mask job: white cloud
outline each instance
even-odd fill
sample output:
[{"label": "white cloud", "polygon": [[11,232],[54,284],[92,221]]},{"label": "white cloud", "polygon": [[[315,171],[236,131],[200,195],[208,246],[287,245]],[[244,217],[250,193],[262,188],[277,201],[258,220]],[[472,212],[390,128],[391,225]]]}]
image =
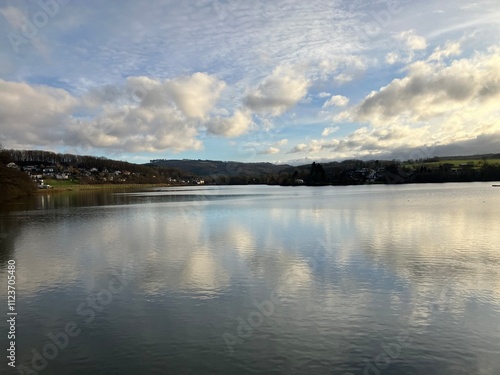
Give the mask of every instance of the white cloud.
[{"label": "white cloud", "polygon": [[84,97],[84,101],[92,110],[102,108],[101,112],[88,119],[75,120],[69,127],[65,140],[67,144],[84,147],[89,145],[93,147],[124,150],[128,152],[155,152],[166,150],[177,152],[188,150],[198,150],[202,148],[202,143],[197,137],[203,126],[212,134],[231,137],[245,132],[250,122],[249,116],[237,111],[232,118],[218,118],[211,119],[210,114],[226,85],[214,76],[203,73],[195,73],[190,76],[183,76],[163,81],[156,80],[145,76],[128,78],[124,87],[108,85],[91,91]]},{"label": "white cloud", "polygon": [[190,76],[184,76],[162,81],[144,77],[129,77],[123,85],[108,85],[91,89],[80,98],[71,95],[67,91],[46,86],[34,86],[24,83],[0,81],[0,141],[10,147],[63,146],[104,149],[112,151],[145,152],[199,150],[204,146],[198,138],[200,131],[205,129],[212,134],[225,137],[232,137],[240,135],[247,131],[252,123],[251,114],[247,111],[236,111],[231,118],[213,117],[211,113],[215,110],[215,105],[226,83],[204,73],[196,73]]},{"label": "white cloud", "polygon": [[225,87],[225,83],[219,80],[214,76],[209,75],[205,73],[196,73],[191,76],[185,77],[179,77],[165,82],[165,89],[167,93],[173,100],[180,110],[188,117],[203,119],[214,106],[222,91]]},{"label": "white cloud", "polygon": [[421,140],[431,135],[428,128],[415,129],[408,126],[403,126],[395,125],[388,127],[363,127],[342,138],[330,139],[312,140],[307,144],[302,144],[299,151],[305,151],[318,154],[324,157],[328,156],[337,159],[367,156],[375,157],[390,150],[408,150],[406,157],[411,149],[421,146]]},{"label": "white cloud", "polygon": [[207,128],[208,132],[212,134],[217,135],[228,137],[235,137],[243,134],[249,130],[253,124],[250,112],[247,111],[237,110],[232,117],[228,118],[224,118],[218,117],[214,118],[207,123]]},{"label": "white cloud", "polygon": [[302,143],[293,147],[288,153],[297,153],[305,151],[307,148],[308,147],[307,144]]},{"label": "white cloud", "polygon": [[460,9],[466,11],[474,10],[479,8],[479,4],[474,2],[474,3],[465,4],[460,6]]},{"label": "white cloud", "polygon": [[[486,94],[469,94],[479,81],[486,91],[495,91],[497,84],[494,68],[490,69],[492,80],[484,80],[479,64],[477,73],[462,76],[458,66],[465,63],[456,56],[468,56],[497,42],[500,3],[488,0],[467,11],[460,10],[462,3],[406,2],[397,7],[403,11],[386,19],[379,18],[383,10],[377,2],[350,4],[312,0],[304,2],[254,0],[250,3],[236,2],[229,5],[219,1],[182,2],[171,8],[164,2],[154,2],[147,7],[131,0],[110,0],[95,8],[84,2],[70,2],[16,54],[5,37],[0,39],[0,76],[8,82],[41,82],[66,89],[61,91],[73,104],[59,107],[50,112],[35,103],[51,102],[54,92],[42,94],[41,86],[29,85],[42,96],[34,100],[20,99],[25,108],[36,108],[36,113],[18,113],[0,103],[0,113],[25,124],[16,129],[5,129],[5,122],[0,124],[0,136],[4,145],[57,145],[67,143],[105,148],[105,153],[120,150],[182,151],[202,148],[201,138],[206,134],[222,137],[238,137],[259,128],[268,131],[282,123],[280,138],[307,139],[311,124],[317,124],[313,133],[332,126],[331,108],[318,112],[318,100],[326,101],[334,93],[349,93],[350,99],[365,97],[362,103],[335,116],[336,121],[352,121],[355,129],[360,120],[377,129],[392,126],[388,134],[404,133],[396,125],[418,128],[428,125],[443,142],[453,141],[444,129],[457,141],[482,131],[491,132],[487,125],[495,126],[494,100],[486,101]],[[24,23],[41,9],[35,1],[0,5],[0,33],[5,36],[11,31],[22,35]],[[389,64],[408,64],[416,59],[423,60],[401,70],[379,64],[385,60]],[[317,141],[311,149],[331,152],[333,145]],[[347,153],[347,144],[356,150],[355,140],[337,145]],[[285,148],[268,141],[260,148]],[[391,93],[403,95],[405,99],[389,98]],[[387,82],[387,89],[380,88],[380,79]],[[228,142],[210,143],[215,148]],[[433,135],[429,131],[418,143]],[[374,89],[373,99],[365,94]],[[121,17],[114,17],[118,5]],[[403,76],[399,82],[391,79]]]},{"label": "white cloud", "polygon": [[419,61],[410,65],[404,78],[394,80],[386,86],[369,94],[359,105],[342,113],[336,118],[354,122],[364,122],[370,125],[359,129],[348,136],[338,140],[311,143],[307,146],[317,150],[319,144],[322,150],[327,150],[346,157],[367,154],[375,155],[386,153],[390,150],[420,150],[427,147],[438,147],[451,149],[458,144],[471,144],[471,140],[488,135],[492,137],[500,137],[500,111],[498,104],[500,97],[500,48],[491,48],[488,52],[475,54],[472,58],[456,60],[446,64],[439,61]]},{"label": "white cloud", "polygon": [[307,79],[301,73],[289,68],[278,67],[256,89],[245,97],[245,104],[254,111],[265,114],[280,115],[291,108],[306,96],[308,88],[312,82]]},{"label": "white cloud", "polygon": [[175,106],[182,114],[188,118],[201,120],[206,119],[209,112],[213,110],[217,101],[226,85],[226,83],[217,79],[215,76],[199,72],[189,76],[185,76],[177,77],[163,81],[157,80],[144,76],[132,77],[128,77],[124,87],[117,85],[107,85],[97,88],[91,88],[88,94],[85,98],[88,104],[94,104],[99,106],[102,102],[129,101],[140,103],[141,106],[147,108],[151,107],[170,106]]},{"label": "white cloud", "polygon": [[479,54],[469,59],[456,60],[448,65],[426,61],[418,61],[409,66],[407,76],[401,79],[395,79],[388,85],[368,95],[354,110],[354,119],[379,124],[391,121],[409,121],[417,123],[441,116],[454,111],[463,111],[467,109],[474,109],[477,113],[477,121],[484,119],[485,111],[491,111],[491,101],[500,93],[500,54],[499,49],[492,49],[489,53]]},{"label": "white cloud", "polygon": [[404,42],[407,48],[413,51],[418,50],[423,50],[427,48],[427,43],[424,37],[420,35],[416,34],[415,30],[410,30],[400,33],[396,38]]},{"label": "white cloud", "polygon": [[0,80],[0,138],[2,143],[11,147],[23,147],[32,145],[45,146],[50,146],[61,144],[64,137],[65,127],[69,120],[72,112],[78,104],[78,100],[64,90],[45,86],[33,86],[23,83],[11,82]]},{"label": "white cloud", "polygon": [[323,132],[322,133],[322,137],[325,137],[339,130],[339,129],[338,125],[337,127],[330,127],[324,128]]},{"label": "white cloud", "polygon": [[340,107],[346,106],[349,102],[349,98],[346,97],[341,95],[335,95],[333,96],[323,104],[322,108],[325,108],[333,106]]},{"label": "white cloud", "polygon": [[286,145],[288,143],[288,139],[283,139],[279,141],[278,141],[273,144],[273,147],[278,147]]},{"label": "white cloud", "polygon": [[385,60],[388,64],[392,65],[396,63],[401,60],[401,58],[398,52],[391,52],[387,54]]},{"label": "white cloud", "polygon": [[194,149],[198,150],[202,148],[202,143],[195,137],[199,134],[196,123],[187,120],[181,112],[171,107],[145,107],[138,105],[130,105],[119,107],[107,105],[99,116],[88,119],[74,121],[67,127],[65,137],[65,144],[84,148],[89,146],[94,148],[109,149],[113,151],[120,150],[128,152],[156,152],[166,150],[177,152]]},{"label": "white cloud", "polygon": [[276,154],[280,152],[280,149],[275,147],[270,147],[266,149],[258,152],[258,154],[265,155],[267,155]]},{"label": "white cloud", "polygon": [[461,47],[459,42],[447,42],[445,46],[443,47],[440,46],[435,48],[434,52],[429,56],[428,60],[431,61],[435,60],[436,61],[440,61],[444,58],[461,55],[460,54],[462,53]]},{"label": "white cloud", "polygon": [[[314,140],[311,140],[308,146],[308,152],[311,153],[317,153],[321,151],[323,149],[324,141],[316,140],[312,139]],[[334,141],[329,141],[332,142],[336,142]]]},{"label": "white cloud", "polygon": [[323,80],[327,80],[331,78],[338,84],[343,84],[351,81],[360,76],[366,69],[366,61],[364,56],[352,54],[345,54],[343,55],[337,56],[327,59],[323,59],[319,61],[314,69],[317,69],[318,79]]},{"label": "white cloud", "polygon": [[385,62],[390,65],[398,63],[410,63],[415,57],[416,51],[421,51],[427,49],[427,43],[424,37],[416,34],[415,30],[410,30],[399,33],[395,37],[395,39],[403,43],[404,47],[399,48],[398,50],[392,51],[386,54],[385,58]]}]

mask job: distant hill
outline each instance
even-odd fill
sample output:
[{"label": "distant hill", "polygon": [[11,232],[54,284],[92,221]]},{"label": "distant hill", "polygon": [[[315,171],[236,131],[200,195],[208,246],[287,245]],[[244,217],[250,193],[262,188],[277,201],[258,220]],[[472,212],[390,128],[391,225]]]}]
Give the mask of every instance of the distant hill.
[{"label": "distant hill", "polygon": [[290,168],[292,166],[286,164],[278,165],[266,162],[254,163],[249,163],[230,161],[196,160],[189,160],[185,159],[181,160],[170,160],[160,159],[158,160],[152,160],[146,166],[165,167],[175,168],[202,177],[208,177],[221,175],[225,175],[230,177],[235,176],[249,177],[266,175],[271,174],[278,173],[286,168]]},{"label": "distant hill", "polygon": [[[117,183],[214,184],[277,184],[284,185],[303,184],[316,185],[327,184],[342,185],[368,183],[393,183],[394,178],[397,183],[481,181],[500,181],[500,154],[490,154],[466,156],[453,156],[404,161],[388,160],[360,160],[356,159],[308,164],[294,166],[287,164],[278,165],[267,162],[248,163],[235,161],[157,159],[145,164],[136,164],[99,157],[63,154],[37,150],[8,150],[0,148],[0,167],[12,163],[33,177],[50,168],[53,175],[60,174],[80,184]],[[11,198],[29,192],[31,184],[26,184],[27,180],[21,175],[3,168],[0,172],[1,192],[6,191]]]}]

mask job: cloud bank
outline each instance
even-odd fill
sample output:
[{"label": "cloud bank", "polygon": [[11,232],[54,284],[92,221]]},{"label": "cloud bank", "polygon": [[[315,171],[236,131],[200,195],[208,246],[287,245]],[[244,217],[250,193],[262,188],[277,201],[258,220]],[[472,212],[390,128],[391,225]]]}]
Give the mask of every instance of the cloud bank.
[{"label": "cloud bank", "polygon": [[[312,140],[307,144],[302,143],[294,147],[291,152],[316,153],[326,151],[331,155],[340,158],[357,156],[362,157],[398,157],[404,159],[434,156],[438,152],[442,154],[479,153],[495,149],[491,146],[496,144],[500,138],[500,108],[497,104],[500,100],[500,49],[493,47],[482,53],[478,52],[470,57],[445,62],[436,56],[449,56],[459,52],[458,46],[449,44],[442,48],[437,48],[429,59],[418,61],[409,65],[405,77],[394,80],[377,91],[373,91],[357,104],[334,116],[334,121],[338,123],[347,123],[358,122],[366,125],[345,136],[330,139]],[[330,128],[325,128],[322,135],[327,138],[331,133]],[[487,147],[481,149],[481,143]]]},{"label": "cloud bank", "polygon": [[[37,1],[9,1],[0,6],[0,34],[6,36],[15,34],[25,39],[21,45],[14,47],[8,37],[0,39],[0,140],[4,147],[37,148],[115,156],[136,160],[182,153],[182,157],[233,160],[254,158],[260,161],[284,160],[291,154],[306,158],[332,159],[390,155],[417,149],[431,149],[439,152],[477,148],[480,139],[490,153],[498,132],[498,44],[500,8],[498,1],[486,0],[472,5],[465,0],[434,2],[346,2],[263,0],[248,2],[205,0],[192,2],[152,1],[145,5],[133,0],[109,0],[96,7],[84,2],[57,2],[60,6],[49,14]],[[31,22],[40,12],[47,12],[47,22]],[[246,144],[252,144],[255,152],[246,153]],[[277,144],[279,139],[288,139],[288,144]]]}]

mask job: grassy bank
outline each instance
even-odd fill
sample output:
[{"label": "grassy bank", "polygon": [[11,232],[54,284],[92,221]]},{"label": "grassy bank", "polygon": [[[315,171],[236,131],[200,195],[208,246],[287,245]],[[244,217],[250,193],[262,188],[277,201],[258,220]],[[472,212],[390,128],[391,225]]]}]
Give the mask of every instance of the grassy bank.
[{"label": "grassy bank", "polygon": [[68,181],[50,180],[46,180],[46,183],[54,187],[50,189],[39,189],[38,193],[69,191],[101,190],[116,189],[130,189],[157,188],[171,186],[167,184],[79,184],[74,182]]}]

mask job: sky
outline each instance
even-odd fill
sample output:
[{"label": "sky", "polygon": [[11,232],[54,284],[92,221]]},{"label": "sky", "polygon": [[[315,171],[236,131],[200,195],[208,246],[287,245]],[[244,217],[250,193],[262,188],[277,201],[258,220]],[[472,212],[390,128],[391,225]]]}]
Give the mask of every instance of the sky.
[{"label": "sky", "polygon": [[100,156],[139,163],[155,159],[201,159],[300,164],[319,161],[353,159],[412,159],[500,152],[500,2],[496,0],[467,1],[393,0],[384,1],[270,0],[143,0],[0,0],[0,142],[4,148],[31,149]]}]

